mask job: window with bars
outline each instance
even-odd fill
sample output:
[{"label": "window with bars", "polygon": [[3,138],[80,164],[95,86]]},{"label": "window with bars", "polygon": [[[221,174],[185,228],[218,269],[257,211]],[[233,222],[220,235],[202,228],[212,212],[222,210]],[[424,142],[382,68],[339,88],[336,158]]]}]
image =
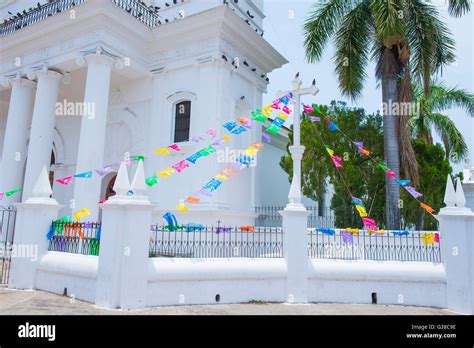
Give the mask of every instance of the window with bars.
[{"label": "window with bars", "polygon": [[179,102],[175,106],[175,111],[174,138],[174,142],[180,142],[189,141],[190,129],[191,104],[191,101],[188,100]]}]

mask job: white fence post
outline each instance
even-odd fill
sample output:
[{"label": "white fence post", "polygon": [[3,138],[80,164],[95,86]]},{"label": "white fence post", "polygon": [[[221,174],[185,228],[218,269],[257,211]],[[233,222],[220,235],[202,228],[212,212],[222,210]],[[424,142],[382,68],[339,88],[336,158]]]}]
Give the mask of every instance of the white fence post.
[{"label": "white fence post", "polygon": [[442,208],[437,216],[440,223],[440,231],[442,238],[442,245],[446,275],[447,287],[447,308],[454,311],[465,314],[474,314],[474,262],[472,261],[474,256],[474,213],[469,209],[465,207],[465,199],[461,183],[458,178],[456,193],[451,178],[448,174],[446,191],[444,201],[446,207]]},{"label": "white fence post", "polygon": [[308,247],[307,224],[307,218],[310,213],[305,208],[293,207],[287,206],[285,209],[279,212],[283,218],[282,226],[283,228],[283,253],[287,268],[287,287],[286,291],[288,303],[308,303],[308,270],[309,266]]},{"label": "white fence post", "polygon": [[147,279],[149,255],[149,246],[152,206],[145,194],[146,189],[143,162],[139,162],[131,188],[126,166],[122,162],[114,187],[115,195],[102,205],[102,228],[95,303],[99,306],[109,308],[122,308],[129,309],[146,307]]},{"label": "white fence post", "polygon": [[48,250],[48,245],[47,234],[53,220],[57,220],[57,215],[62,206],[58,204],[56,200],[50,197],[52,192],[47,172],[44,166],[32,192],[32,197],[28,198],[25,203],[20,203],[16,204],[17,209],[16,226],[13,245],[9,281],[9,288],[24,289],[35,289],[36,272],[41,259]]}]

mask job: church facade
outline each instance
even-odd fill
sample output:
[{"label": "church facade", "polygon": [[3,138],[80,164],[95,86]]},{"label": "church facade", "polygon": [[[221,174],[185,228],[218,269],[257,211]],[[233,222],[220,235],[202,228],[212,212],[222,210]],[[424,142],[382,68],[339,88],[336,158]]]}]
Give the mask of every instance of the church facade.
[{"label": "church facade", "polygon": [[[0,3],[3,22],[1,29],[0,60],[0,144],[1,148],[0,193],[21,187],[22,193],[3,198],[0,205],[7,206],[28,198],[43,166],[49,168],[54,197],[63,205],[60,215],[70,215],[72,211],[87,208],[91,211],[90,220],[100,219],[99,202],[113,195],[113,183],[120,161],[144,155],[146,175],[150,176],[193,154],[207,143],[191,141],[213,128],[219,137],[226,134],[223,124],[238,117],[250,117],[250,112],[260,107],[268,82],[267,74],[288,62],[263,37],[263,1],[202,1],[192,0],[164,1],[100,0],[55,1],[36,5],[37,1],[4,1]],[[182,173],[163,178],[146,192],[155,206],[156,221],[161,221],[161,216],[198,189],[227,165],[235,160],[236,152],[255,142],[266,143],[257,157],[256,166],[240,173],[209,197],[194,205],[186,214],[176,214],[184,222],[215,224],[217,220],[229,224],[254,224],[256,205],[286,205],[289,186],[288,177],[279,166],[280,157],[286,152],[287,132],[286,128],[269,143],[263,141],[261,125],[255,124],[249,131],[231,137],[231,141],[216,154],[200,159],[198,163]],[[91,170],[94,176],[87,179],[76,179],[66,186],[55,180]],[[182,150],[165,156],[156,155],[153,151],[174,143]],[[100,177],[94,170],[109,165],[112,171]]]}]

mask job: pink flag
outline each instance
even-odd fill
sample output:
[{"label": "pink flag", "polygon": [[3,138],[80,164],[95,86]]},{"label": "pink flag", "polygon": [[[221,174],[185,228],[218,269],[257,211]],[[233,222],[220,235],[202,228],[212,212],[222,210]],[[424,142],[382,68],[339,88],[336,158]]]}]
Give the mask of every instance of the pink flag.
[{"label": "pink flag", "polygon": [[331,159],[334,164],[336,167],[337,168],[341,168],[342,166],[342,159],[340,157],[336,156],[331,156]]},{"label": "pink flag", "polygon": [[434,241],[435,243],[439,243],[439,233],[434,233]]},{"label": "pink flag", "polygon": [[0,200],[2,200],[4,196],[4,193],[0,193]]},{"label": "pink flag", "polygon": [[366,228],[373,230],[378,230],[378,227],[376,225],[374,220],[370,218],[362,218],[363,223]]},{"label": "pink flag", "polygon": [[177,144],[173,144],[167,147],[170,148],[176,151],[181,151],[181,150]]},{"label": "pink flag", "polygon": [[281,102],[275,102],[272,104],[272,108],[277,110],[280,109],[279,103]]},{"label": "pink flag", "polygon": [[172,166],[178,173],[182,172],[185,168],[189,167],[189,165],[186,160],[183,160],[177,163]]},{"label": "pink flag", "polygon": [[387,177],[388,176],[391,178],[396,178],[396,176],[395,172],[394,172],[391,170],[386,170]]},{"label": "pink flag", "polygon": [[307,105],[304,105],[303,103],[303,108],[306,113],[311,113],[313,112],[313,108],[311,106]]},{"label": "pink flag", "polygon": [[207,134],[212,135],[210,136],[215,137],[217,135],[217,131],[215,130],[211,129],[207,131]]},{"label": "pink flag", "polygon": [[66,177],[61,179],[57,179],[56,182],[61,183],[59,184],[67,185],[73,181],[73,180],[72,176],[68,176],[70,177]]},{"label": "pink flag", "polygon": [[284,113],[289,114],[291,113],[291,111],[285,104],[282,109]]}]

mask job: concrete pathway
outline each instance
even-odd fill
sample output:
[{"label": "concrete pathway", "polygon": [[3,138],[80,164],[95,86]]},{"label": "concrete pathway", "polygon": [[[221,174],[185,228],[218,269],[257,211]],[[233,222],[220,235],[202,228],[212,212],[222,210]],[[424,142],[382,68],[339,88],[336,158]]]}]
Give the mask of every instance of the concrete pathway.
[{"label": "concrete pathway", "polygon": [[457,314],[447,310],[434,308],[406,306],[359,304],[329,304],[289,305],[281,303],[255,303],[183,306],[171,306],[152,308],[144,310],[110,310],[99,308],[92,304],[67,297],[40,291],[25,291],[8,289],[4,286],[0,286],[0,315],[125,315],[129,314],[152,315],[282,315],[444,315]]}]

